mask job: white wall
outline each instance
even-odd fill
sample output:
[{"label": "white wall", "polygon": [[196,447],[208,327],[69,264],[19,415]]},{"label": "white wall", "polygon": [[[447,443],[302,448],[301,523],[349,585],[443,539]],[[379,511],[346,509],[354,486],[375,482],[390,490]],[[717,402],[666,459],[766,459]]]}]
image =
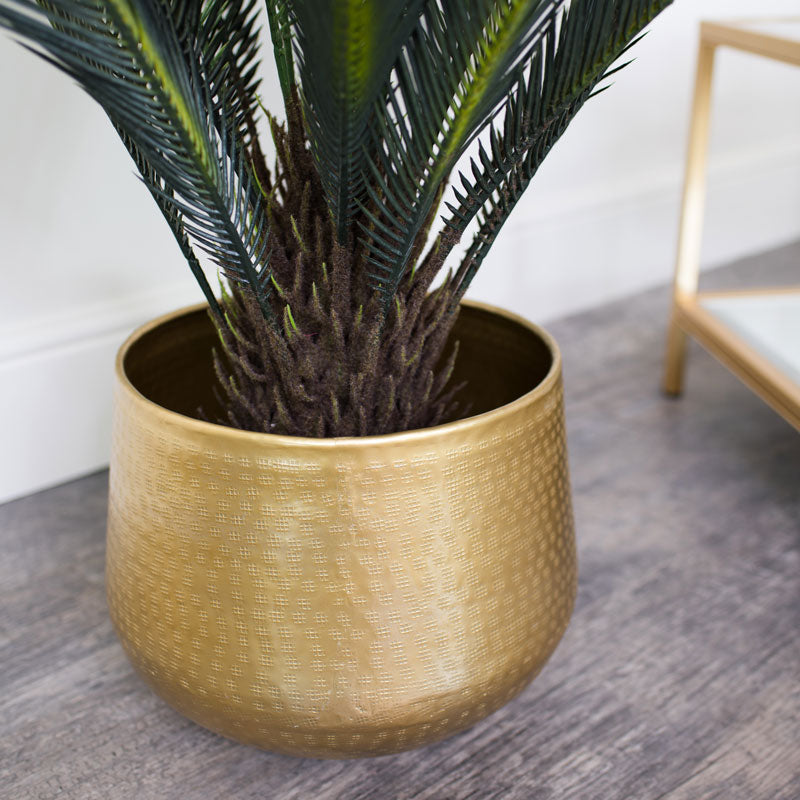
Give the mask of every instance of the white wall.
[{"label": "white wall", "polygon": [[[0,276],[0,419],[0,501],[97,469],[107,461],[110,385],[114,350],[136,324],[173,307],[203,299],[148,194],[133,176],[133,167],[101,111],[66,79],[0,35],[0,75],[14,78],[0,81]],[[509,307],[542,322],[667,280],[672,266],[698,19],[800,13],[797,0],[676,0],[636,50],[637,62],[617,76],[614,88],[588,105],[551,154],[527,196],[514,213],[470,294]],[[710,265],[800,237],[800,71],[741,54],[723,51],[718,58],[705,260]],[[279,107],[279,90],[270,72],[263,92],[267,104]]]}]

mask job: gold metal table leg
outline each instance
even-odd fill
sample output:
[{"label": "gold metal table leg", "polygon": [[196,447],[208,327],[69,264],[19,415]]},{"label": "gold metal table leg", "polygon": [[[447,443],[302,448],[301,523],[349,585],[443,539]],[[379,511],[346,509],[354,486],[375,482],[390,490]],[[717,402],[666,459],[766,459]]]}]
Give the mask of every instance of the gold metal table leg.
[{"label": "gold metal table leg", "polygon": [[673,289],[672,310],[668,331],[664,372],[662,385],[665,392],[676,396],[682,392],[686,347],[686,334],[677,321],[676,306],[679,295],[693,295],[697,293],[705,197],[705,173],[710,123],[711,90],[715,50],[716,46],[705,41],[701,36],[698,56],[681,213],[680,218],[677,257]]}]

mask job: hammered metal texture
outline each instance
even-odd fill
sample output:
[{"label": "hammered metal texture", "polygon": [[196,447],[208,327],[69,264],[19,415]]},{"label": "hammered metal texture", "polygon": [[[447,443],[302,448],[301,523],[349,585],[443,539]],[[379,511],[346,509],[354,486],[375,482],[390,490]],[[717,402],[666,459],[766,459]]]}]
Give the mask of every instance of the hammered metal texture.
[{"label": "hammered metal texture", "polygon": [[424,431],[358,439],[318,440],[247,433],[193,419],[145,399],[128,379],[135,372],[159,385],[148,393],[168,397],[171,377],[183,382],[198,348],[195,338],[180,331],[205,324],[196,311],[180,312],[135,333],[118,358],[107,552],[107,589],[112,619],[130,660],[149,685],[173,707],[205,727],[242,742],[292,754],[343,757],[388,753],[423,745],[470,726],[515,696],[541,669],[565,631],[576,592],[575,548],[565,445],[560,358],[548,336],[519,319],[478,308],[466,308],[458,321],[463,355],[484,392],[503,394],[503,370],[516,381],[532,336],[545,343],[546,375],[536,388],[502,408]]}]

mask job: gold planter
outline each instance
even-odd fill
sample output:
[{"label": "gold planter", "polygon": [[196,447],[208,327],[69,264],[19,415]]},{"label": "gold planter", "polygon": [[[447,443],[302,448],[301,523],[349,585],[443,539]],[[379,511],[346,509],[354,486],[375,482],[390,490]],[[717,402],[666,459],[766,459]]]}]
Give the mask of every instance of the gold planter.
[{"label": "gold planter", "polygon": [[560,356],[550,335],[518,318],[481,305],[464,307],[455,331],[462,347],[458,379],[469,379],[474,417],[432,428],[386,436],[323,440],[243,432],[192,418],[198,405],[211,406],[213,331],[201,307],[170,314],[140,329],[122,347],[117,362],[107,557],[107,589],[112,619],[128,656],[147,683],[174,708],[207,728],[246,743],[287,753],[324,757],[348,757],[396,752],[429,743],[472,725],[511,699],[538,673],[559,642],[572,611],[576,587],[575,547],[565,446]]}]

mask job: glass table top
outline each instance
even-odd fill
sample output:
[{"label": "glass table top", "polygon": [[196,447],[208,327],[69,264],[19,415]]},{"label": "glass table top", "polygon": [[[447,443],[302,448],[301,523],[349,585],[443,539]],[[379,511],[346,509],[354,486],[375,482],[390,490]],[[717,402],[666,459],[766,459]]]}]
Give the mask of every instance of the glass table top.
[{"label": "glass table top", "polygon": [[699,296],[698,301],[702,307],[712,314],[800,387],[800,290],[789,292],[760,292],[752,294],[717,296]]}]

